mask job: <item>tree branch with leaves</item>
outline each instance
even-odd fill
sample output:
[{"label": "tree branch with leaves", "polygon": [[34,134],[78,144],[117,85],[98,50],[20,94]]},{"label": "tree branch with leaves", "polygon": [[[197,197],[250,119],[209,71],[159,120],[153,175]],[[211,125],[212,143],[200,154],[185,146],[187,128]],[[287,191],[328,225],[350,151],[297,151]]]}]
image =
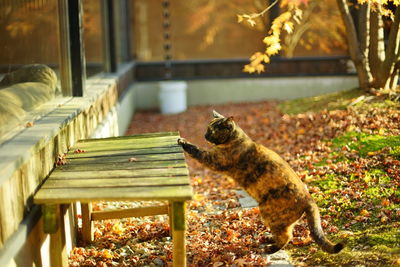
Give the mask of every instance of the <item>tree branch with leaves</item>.
[{"label": "tree branch with leaves", "polygon": [[[379,91],[391,91],[396,90],[399,77],[400,61],[400,0],[358,0],[354,6],[350,0],[335,0],[341,15],[346,31],[346,37],[350,58],[354,64],[356,70],[360,88],[365,90],[374,92]],[[286,7],[286,11],[279,15],[272,23],[269,31],[267,35],[263,40],[266,46],[265,51],[256,53],[251,56],[249,64],[245,65],[244,71],[251,73],[257,72],[258,73],[265,71],[264,64],[271,62],[271,56],[278,54],[282,48],[281,43],[283,31],[289,35],[296,31],[296,27],[301,27],[300,22],[305,9],[310,4],[308,0],[285,0],[280,3],[280,7]],[[252,24],[257,16],[261,16],[266,13],[264,11],[258,14],[244,15],[238,15],[239,22],[247,21],[248,23]],[[268,11],[275,2],[266,8]],[[357,12],[359,16],[354,16],[353,11]]]}]

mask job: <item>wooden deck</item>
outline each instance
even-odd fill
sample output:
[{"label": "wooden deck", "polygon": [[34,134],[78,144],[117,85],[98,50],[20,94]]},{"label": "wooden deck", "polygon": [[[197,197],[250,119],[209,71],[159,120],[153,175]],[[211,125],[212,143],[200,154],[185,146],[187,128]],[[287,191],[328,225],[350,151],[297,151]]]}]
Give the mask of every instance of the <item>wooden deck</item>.
[{"label": "wooden deck", "polygon": [[[87,241],[92,241],[92,221],[97,220],[169,213],[174,245],[174,266],[185,266],[186,262],[185,258],[185,201],[191,200],[192,194],[187,168],[184,158],[183,150],[178,146],[176,141],[179,136],[177,132],[146,134],[122,137],[81,140],[74,145],[65,156],[64,165],[57,166],[34,197],[34,203],[43,204],[45,216],[45,230],[53,235],[58,235],[57,240],[63,240],[58,226],[62,224],[60,217],[63,213],[63,205],[78,202],[82,202],[83,238]],[[92,212],[90,203],[96,201],[134,201],[137,200],[161,200],[168,201],[169,205],[142,208]],[[65,257],[55,260],[55,265],[64,262]]]}]

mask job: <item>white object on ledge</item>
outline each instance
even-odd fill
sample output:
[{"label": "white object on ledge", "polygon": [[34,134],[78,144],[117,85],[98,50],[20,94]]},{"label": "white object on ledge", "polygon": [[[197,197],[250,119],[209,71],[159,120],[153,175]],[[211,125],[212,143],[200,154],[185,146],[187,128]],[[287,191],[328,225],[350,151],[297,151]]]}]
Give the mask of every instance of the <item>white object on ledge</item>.
[{"label": "white object on ledge", "polygon": [[186,94],[187,85],[186,81],[163,81],[159,83],[160,90],[159,93],[159,97],[160,109],[162,114],[174,114],[182,112],[187,109],[187,105]]}]

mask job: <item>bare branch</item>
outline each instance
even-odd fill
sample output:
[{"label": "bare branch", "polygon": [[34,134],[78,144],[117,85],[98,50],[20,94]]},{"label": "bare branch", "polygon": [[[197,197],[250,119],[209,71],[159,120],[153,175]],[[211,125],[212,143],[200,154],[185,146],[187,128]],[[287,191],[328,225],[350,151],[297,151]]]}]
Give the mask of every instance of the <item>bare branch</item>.
[{"label": "bare branch", "polygon": [[259,13],[245,14],[237,14],[238,19],[238,23],[241,23],[242,21],[246,21],[252,26],[256,25],[255,19],[259,17],[261,17],[267,12],[274,6],[278,3],[278,0],[276,0],[266,8],[260,12]]},{"label": "bare branch", "polygon": [[347,1],[345,0],[337,0],[337,3],[344,23],[347,31],[346,32],[346,37],[348,42],[350,55],[353,61],[356,62],[360,61],[360,54],[361,52],[359,46],[359,41],[357,37],[357,34],[355,26],[349,9],[347,5]]},{"label": "bare branch", "polygon": [[388,41],[388,45],[386,53],[385,65],[390,63],[389,62],[391,61],[395,63],[397,62],[395,61],[400,61],[400,6],[397,6],[395,13],[393,22],[391,27],[390,30]]},{"label": "bare branch", "polygon": [[274,2],[261,12],[258,14],[261,16],[265,14],[267,12],[274,6],[278,3],[278,0],[275,0]]},{"label": "bare branch", "polygon": [[346,30],[346,35],[349,47],[350,56],[356,67],[359,81],[360,87],[367,90],[369,88],[371,79],[371,75],[367,68],[366,59],[363,54],[360,48],[356,30],[350,11],[347,4],[347,0],[337,0],[337,4],[340,12],[347,31]]}]

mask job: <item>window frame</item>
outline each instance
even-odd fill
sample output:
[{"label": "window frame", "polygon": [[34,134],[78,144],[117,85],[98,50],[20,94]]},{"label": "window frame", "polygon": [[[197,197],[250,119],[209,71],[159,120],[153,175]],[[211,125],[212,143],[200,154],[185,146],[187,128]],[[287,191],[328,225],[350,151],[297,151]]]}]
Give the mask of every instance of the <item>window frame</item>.
[{"label": "window frame", "polygon": [[[273,57],[270,63],[266,66],[267,70],[259,74],[251,74],[243,72],[243,66],[249,63],[249,59],[245,58],[185,60],[140,61],[135,58],[134,48],[132,51],[132,59],[135,63],[135,80],[140,81],[185,80],[214,79],[258,78],[275,77],[317,76],[330,76],[355,75],[355,71],[349,66],[350,56],[329,56],[307,57],[299,57],[287,58],[280,56]],[[279,4],[275,4],[270,10],[271,21],[280,15],[280,11]],[[132,49],[134,46],[135,34],[133,30],[132,24],[127,24],[131,31],[132,40]],[[171,77],[166,78],[164,74],[167,64],[171,71]],[[136,0],[130,0],[129,4],[133,5]],[[160,24],[163,18],[160,16]],[[133,16],[129,17],[132,21]]]}]

